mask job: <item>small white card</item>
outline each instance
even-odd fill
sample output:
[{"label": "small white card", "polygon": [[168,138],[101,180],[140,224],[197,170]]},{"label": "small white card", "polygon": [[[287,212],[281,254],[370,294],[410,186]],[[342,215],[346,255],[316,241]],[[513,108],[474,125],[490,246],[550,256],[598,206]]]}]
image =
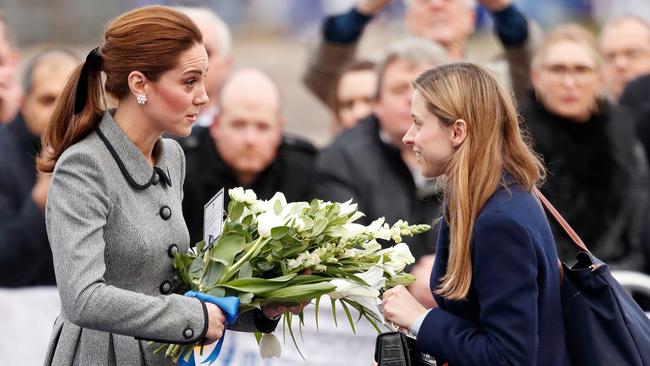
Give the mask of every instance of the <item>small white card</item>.
[{"label": "small white card", "polygon": [[223,221],[224,205],[224,189],[222,188],[219,192],[208,201],[204,206],[204,229],[203,238],[206,245],[211,245],[221,234]]}]

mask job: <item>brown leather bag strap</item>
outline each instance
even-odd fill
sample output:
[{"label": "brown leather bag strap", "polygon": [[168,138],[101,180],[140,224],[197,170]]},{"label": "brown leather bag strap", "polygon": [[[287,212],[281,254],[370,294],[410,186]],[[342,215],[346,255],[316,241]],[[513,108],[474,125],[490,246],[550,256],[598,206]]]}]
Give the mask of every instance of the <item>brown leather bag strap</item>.
[{"label": "brown leather bag strap", "polygon": [[534,195],[539,199],[548,212],[550,212],[552,215],[563,228],[572,240],[573,243],[580,249],[586,252],[590,252],[582,240],[578,235],[571,227],[553,205],[548,200],[538,189],[539,188],[534,187],[533,190]]}]

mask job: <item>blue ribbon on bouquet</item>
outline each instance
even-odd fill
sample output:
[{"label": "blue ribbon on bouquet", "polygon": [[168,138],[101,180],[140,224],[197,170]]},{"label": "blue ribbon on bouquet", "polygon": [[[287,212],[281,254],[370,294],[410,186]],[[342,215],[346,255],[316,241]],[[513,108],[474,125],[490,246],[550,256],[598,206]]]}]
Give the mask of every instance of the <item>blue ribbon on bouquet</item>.
[{"label": "blue ribbon on bouquet", "polygon": [[[184,296],[196,298],[204,302],[208,302],[217,305],[224,313],[226,317],[226,324],[232,324],[235,322],[238,315],[239,302],[240,302],[238,297],[231,296],[225,297],[217,297],[194,291],[187,291]],[[195,366],[194,351],[194,347],[181,353],[178,363],[181,366]],[[206,363],[210,365],[216,360],[221,350],[226,331],[225,328],[223,334],[209,356],[201,363]],[[191,352],[190,357],[187,362],[185,360],[186,352]]]}]

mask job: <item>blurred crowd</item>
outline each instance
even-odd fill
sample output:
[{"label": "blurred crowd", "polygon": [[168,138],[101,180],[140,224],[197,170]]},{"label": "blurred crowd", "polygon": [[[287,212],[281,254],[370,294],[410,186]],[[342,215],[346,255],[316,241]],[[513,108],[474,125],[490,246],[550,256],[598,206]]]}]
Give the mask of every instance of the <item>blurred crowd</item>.
[{"label": "blurred crowd", "polygon": [[[201,113],[190,137],[180,140],[187,159],[183,213],[193,243],[202,240],[203,206],[218,190],[241,186],[255,190],[259,198],[268,199],[277,191],[283,192],[289,201],[318,199],[357,202],[364,213],[363,224],[383,216],[390,223],[402,218],[411,223],[434,223],[441,214],[441,182],[421,177],[414,152],[401,141],[412,122],[410,111],[413,80],[426,69],[448,62],[478,61],[468,40],[479,26],[492,29],[504,53],[485,63],[510,87],[520,109],[521,122],[535,151],[541,155],[549,173],[541,189],[587,244],[591,251],[614,269],[650,273],[650,49],[650,15],[640,13],[607,17],[603,16],[611,2],[572,1],[569,14],[581,14],[587,6],[599,17],[584,25],[569,22],[550,27],[538,13],[543,2],[526,2],[524,7],[509,0],[360,0],[319,2],[317,7],[303,6],[293,22],[302,27],[307,18],[320,35],[309,48],[309,59],[298,72],[305,86],[331,113],[329,144],[319,149],[308,139],[286,132],[284,88],[258,67],[233,68],[234,39],[227,24],[234,24],[248,2],[217,2],[207,7],[179,7],[199,26],[210,62],[205,86],[210,100]],[[50,47],[29,58],[23,56],[5,17],[0,13],[0,218],[0,287],[13,288],[56,284],[44,220],[49,178],[36,172],[34,159],[40,150],[40,138],[69,74],[82,61],[75,47]],[[425,305],[433,301],[428,285],[436,234],[436,228],[425,235],[405,239],[417,261],[411,269],[418,279],[411,287],[412,293]],[[377,18],[398,17],[407,30],[406,35],[367,55],[358,50],[365,31]],[[576,252],[558,224],[553,228],[561,261],[571,262]],[[144,5],[150,1],[129,1],[122,6]],[[650,302],[641,295],[638,301],[648,310]]]}]

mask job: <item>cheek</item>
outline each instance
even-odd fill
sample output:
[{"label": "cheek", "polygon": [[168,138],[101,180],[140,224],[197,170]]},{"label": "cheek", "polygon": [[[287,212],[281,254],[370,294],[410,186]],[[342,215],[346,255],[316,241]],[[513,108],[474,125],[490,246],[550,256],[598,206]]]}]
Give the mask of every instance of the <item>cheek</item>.
[{"label": "cheek", "polygon": [[180,88],[174,88],[169,87],[165,88],[159,88],[157,91],[161,103],[169,110],[176,112],[182,112],[186,110],[191,103],[191,99],[188,94],[183,92]]}]

